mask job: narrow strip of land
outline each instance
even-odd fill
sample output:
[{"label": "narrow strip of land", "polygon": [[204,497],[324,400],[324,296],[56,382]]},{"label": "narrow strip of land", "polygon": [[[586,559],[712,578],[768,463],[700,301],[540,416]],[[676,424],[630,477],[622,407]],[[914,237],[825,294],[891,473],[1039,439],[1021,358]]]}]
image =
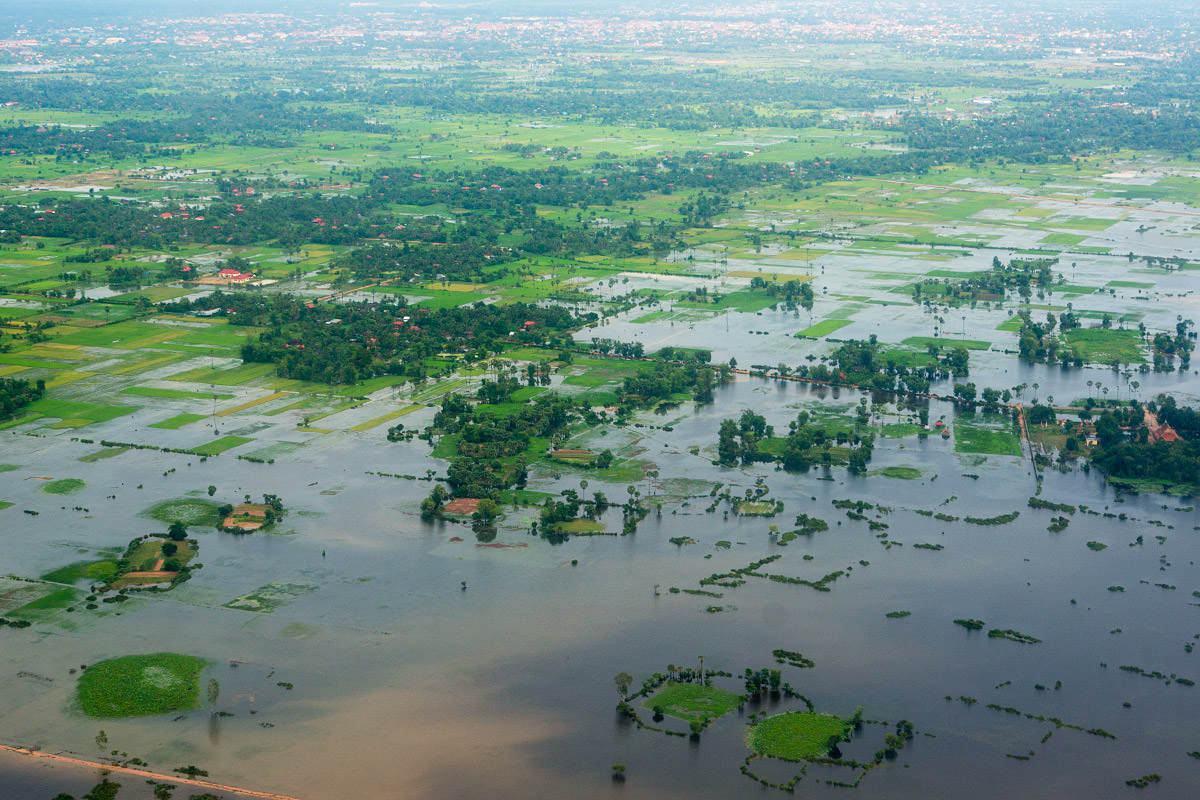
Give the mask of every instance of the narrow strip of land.
[{"label": "narrow strip of land", "polygon": [[17,754],[93,768],[137,776],[164,782],[183,784],[232,793],[247,797],[260,798],[267,800],[299,800],[290,796],[241,788],[177,775],[166,775],[146,770],[101,763],[59,754],[54,754],[0,744],[0,750]]}]

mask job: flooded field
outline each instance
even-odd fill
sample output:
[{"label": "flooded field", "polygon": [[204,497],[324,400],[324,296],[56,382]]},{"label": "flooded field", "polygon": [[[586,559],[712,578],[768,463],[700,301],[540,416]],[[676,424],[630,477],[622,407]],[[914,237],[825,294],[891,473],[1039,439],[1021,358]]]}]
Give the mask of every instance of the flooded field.
[{"label": "flooded field", "polygon": [[[718,420],[750,407],[782,427],[799,409],[856,403],[859,393],[745,378],[719,391],[715,403],[610,432],[611,446],[636,447],[662,478],[636,481],[638,491],[663,503],[631,536],[574,537],[557,547],[528,534],[529,510],[510,510],[494,543],[479,544],[467,526],[422,522],[416,508],[428,485],[372,473],[423,472],[429,446],[352,434],[263,463],[134,450],[99,461],[79,461],[98,449],[70,436],[4,432],[5,499],[12,503],[2,552],[8,575],[39,576],[157,529],[138,513],[160,502],[217,490],[216,499],[267,492],[283,496],[290,512],[274,533],[242,537],[194,527],[203,568],[171,594],[140,596],[116,607],[51,611],[0,655],[6,740],[94,757],[97,729],[104,728],[110,745],[164,771],[196,763],[221,782],[303,797],[333,797],[349,782],[363,798],[458,794],[725,797],[746,791],[743,710],[718,722],[696,742],[640,730],[617,718],[612,675],[624,669],[638,680],[702,656],[708,668],[735,673],[774,665],[772,649],[799,651],[814,662],[812,669],[783,668],[787,680],[822,710],[845,714],[862,705],[869,720],[911,720],[920,734],[894,761],[868,774],[856,790],[863,797],[928,796],[932,786],[953,793],[984,790],[997,783],[1036,795],[1055,783],[1106,794],[1117,781],[1158,772],[1183,794],[1200,787],[1189,753],[1193,687],[1174,678],[1200,679],[1190,646],[1200,632],[1194,609],[1199,547],[1190,499],[1114,495],[1095,474],[1046,472],[1041,498],[1078,507],[1065,531],[1046,531],[1054,512],[1027,506],[1038,488],[1027,458],[956,454],[954,439],[880,439],[871,468],[910,467],[919,477],[909,480],[815,469],[806,475],[710,464]],[[94,720],[73,711],[74,668],[124,654],[160,651],[193,654],[212,661],[205,674],[220,681],[222,718],[203,711],[132,720]],[[811,580],[842,569],[827,591],[755,578],[714,598],[667,591],[771,556],[770,573]],[[761,478],[785,510],[772,519],[706,510],[718,485],[738,495]],[[826,520],[830,529],[780,545],[768,527],[801,513]],[[955,626],[954,618],[977,619],[1040,639],[1027,645]],[[285,588],[259,613],[227,607],[235,599],[270,585]],[[529,485],[549,492],[577,485],[581,474],[543,475]],[[988,708],[988,704],[1113,734],[1114,740]],[[68,496],[47,495],[43,478],[79,478],[86,485]],[[811,765],[803,792],[836,793]],[[855,521],[834,500],[863,500],[872,505]],[[930,416],[965,425],[950,404],[933,403]],[[967,524],[1012,512],[1020,515],[1006,524]],[[614,763],[628,767],[620,785],[609,777]],[[625,493],[589,475],[590,488]],[[121,422],[109,422],[110,437],[122,440]],[[606,528],[619,531],[619,515],[609,511]],[[1123,665],[1172,677],[1146,678]]]},{"label": "flooded field", "polygon": [[[0,744],[99,762],[112,761],[303,800],[473,797],[730,798],[786,784],[805,797],[911,798],[971,796],[1111,797],[1140,781],[1174,797],[1200,796],[1200,735],[1195,722],[1200,676],[1200,515],[1188,495],[1120,492],[1079,457],[1062,458],[1055,441],[1088,401],[1200,400],[1200,374],[1153,343],[1156,334],[1185,339],[1199,312],[1195,180],[1181,159],[1106,155],[1009,172],[943,165],[916,181],[827,176],[816,191],[754,183],[717,214],[690,216],[668,240],[627,255],[528,256],[493,280],[327,275],[334,253],[302,242],[236,250],[241,269],[275,264],[265,298],[294,292],[349,317],[352,305],[401,295],[413,306],[383,306],[385,339],[427,325],[423,310],[523,306],[513,330],[480,345],[473,330],[416,360],[422,370],[296,377],[254,351],[272,325],[243,325],[224,310],[153,305],[203,293],[175,279],[139,292],[88,286],[95,302],[49,306],[32,293],[3,301],[17,350],[0,353],[0,375],[43,384],[48,392],[0,425]],[[491,405],[496,418],[519,413],[544,391],[587,400],[566,431],[522,440],[534,457],[492,531],[473,531],[471,517],[422,514],[422,501],[444,482],[457,444],[426,431],[455,396],[471,396],[504,375],[520,387]],[[721,467],[717,431],[749,410],[783,435],[799,416],[875,438],[869,467],[853,476],[836,447],[806,471],[785,471],[772,460]],[[89,667],[125,656],[156,654],[203,658],[191,697],[138,717],[85,716],[77,688]],[[966,349],[970,369],[902,396],[772,377],[821,366],[849,340],[866,340],[903,361]],[[756,758],[747,741],[764,715],[796,711],[862,722],[835,759]],[[707,404],[693,403],[691,388],[617,410],[626,379],[670,368],[664,347],[707,351],[704,362],[738,369]],[[665,675],[709,675],[718,689],[745,692],[746,673],[768,669],[791,688],[737,701],[724,716],[666,714],[654,705]],[[0,750],[0,794],[24,800],[88,790],[99,772]],[[585,233],[676,214],[683,190],[605,204],[603,217],[529,203],[529,215],[573,217]],[[1019,360],[1023,318],[1076,318],[1062,339],[1080,354],[1076,367]],[[540,503],[570,492],[607,495],[608,508],[539,537]],[[1019,262],[1044,266],[1052,281],[958,297],[951,290]],[[557,340],[524,314],[559,305],[598,317]],[[67,244],[54,257],[7,249],[0,278],[40,269],[56,283]],[[728,146],[807,149],[795,133],[704,133]],[[947,400],[962,382],[1012,395],[991,408]],[[1012,413],[1033,403],[1051,415],[1032,446]],[[784,303],[770,289],[794,279],[812,291],[807,303]],[[197,270],[235,254],[194,244]],[[641,152],[665,146],[606,136],[589,140]],[[117,776],[131,797],[152,796],[143,776]],[[164,691],[179,679],[160,665],[145,674]],[[648,510],[629,533],[621,504]],[[442,219],[414,200],[404,219]],[[857,141],[845,147],[903,152],[904,146]],[[618,358],[601,354],[612,343],[641,345]],[[307,346],[279,335],[290,356]]]}]

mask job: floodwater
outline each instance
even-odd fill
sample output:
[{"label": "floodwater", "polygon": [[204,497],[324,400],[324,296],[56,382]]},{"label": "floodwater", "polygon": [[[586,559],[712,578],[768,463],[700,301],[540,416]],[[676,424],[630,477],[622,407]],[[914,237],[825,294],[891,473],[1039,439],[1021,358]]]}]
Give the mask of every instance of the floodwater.
[{"label": "floodwater", "polygon": [[[760,790],[743,775],[745,718],[761,708],[752,703],[705,730],[699,742],[638,729],[617,717],[614,674],[627,670],[639,682],[671,664],[729,671],[775,667],[772,649],[799,651],[816,664],[811,670],[782,665],[784,678],[823,711],[915,725],[918,734],[892,763],[868,773],[854,792],[860,798],[1115,796],[1131,779],[1160,774],[1155,791],[1180,798],[1200,795],[1196,712],[1200,680],[1197,516],[1192,499],[1116,495],[1095,471],[1045,471],[1040,498],[1079,507],[1073,514],[1028,507],[1039,488],[1028,459],[956,453],[956,438],[877,438],[871,470],[898,465],[918,469],[919,478],[850,477],[842,467],[792,475],[768,465],[731,469],[712,464],[719,421],[753,408],[781,432],[800,410],[844,411],[863,397],[857,391],[741,377],[699,410],[690,404],[584,436],[579,443],[640,461],[659,478],[607,484],[595,473],[539,465],[528,488],[550,492],[586,487],[620,503],[633,490],[663,505],[630,536],[576,537],[557,547],[528,534],[533,509],[508,509],[495,542],[484,547],[466,526],[421,521],[417,506],[432,484],[406,477],[444,468],[424,442],[386,443],[381,429],[353,430],[410,401],[392,390],[320,420],[326,431],[298,429],[305,413],[282,397],[218,419],[204,400],[159,398],[126,416],[71,431],[32,421],[0,433],[0,495],[0,560],[5,574],[31,579],[165,527],[138,514],[165,499],[205,496],[211,483],[220,502],[278,493],[289,512],[275,533],[235,536],[193,528],[204,567],[173,592],[52,616],[25,630],[0,628],[0,743],[99,759],[98,730],[117,749],[161,772],[197,764],[215,781],[312,800],[471,797],[728,798]],[[832,352],[837,342],[794,336],[824,318],[846,321],[830,338],[985,340],[991,349],[972,351],[970,379],[981,389],[1025,386],[1020,399],[1149,398],[1166,391],[1193,405],[1200,396],[1198,372],[1143,373],[1135,367],[1072,369],[1017,363],[1009,308],[927,309],[891,291],[914,278],[988,270],[995,249],[957,255],[903,246],[884,252],[826,240],[811,263],[774,249],[739,258],[711,246],[671,256],[695,261],[691,277],[630,275],[584,287],[602,297],[704,286],[723,296],[747,285],[746,272],[813,275],[814,310],[715,314],[676,307],[671,299],[633,309],[577,335],[643,342],[647,353],[668,345],[712,348],[714,361],[795,366]],[[78,668],[120,655],[160,651],[194,654],[212,661],[204,676],[220,681],[219,718],[203,710],[136,720],[89,720],[73,708]],[[1070,254],[1056,267],[1077,290],[1034,299],[1036,315],[1071,304],[1092,325],[1104,314],[1161,331],[1200,312],[1191,274],[1166,273],[1115,255]],[[1079,245],[1185,256],[1194,243],[1189,221],[1124,208],[1122,220]],[[87,791],[98,773],[0,753],[0,796],[20,800]],[[192,449],[222,434],[249,437],[274,464],[137,450],[86,463],[104,439]],[[55,390],[68,399],[131,403],[121,392],[133,380],[150,384],[187,368],[235,364],[205,356],[130,377],[100,374]],[[669,590],[702,588],[701,579],[780,555],[760,572],[811,581],[842,570],[827,592],[753,576],[718,598]],[[739,517],[723,502],[709,513],[713,486],[742,496],[760,480],[785,507],[776,518]],[[1005,260],[1037,243],[1046,231],[991,225],[984,214],[967,226],[932,226],[948,237],[986,229]],[[810,766],[796,792],[807,797],[846,796],[824,780],[854,781],[847,769]],[[291,590],[269,614],[229,608],[226,604],[271,583]],[[799,513],[826,520],[830,530],[780,546],[769,526],[788,531]],[[869,723],[844,753],[868,762],[891,728]],[[967,617],[1042,640],[1020,644],[953,624]],[[172,415],[196,411],[215,416],[175,430],[147,429]],[[800,767],[757,760],[751,769],[775,781],[790,779]],[[43,478],[86,480],[75,495],[45,495]],[[266,388],[222,387],[232,405],[263,399]],[[929,419],[964,424],[951,404],[932,402]],[[851,519],[834,500],[868,500],[866,519]],[[429,424],[432,407],[403,417],[409,431]],[[965,522],[1013,512],[1017,520],[997,526]],[[1046,530],[1056,515],[1071,520],[1058,534]],[[605,527],[620,531],[620,512],[610,510]],[[626,781],[612,780],[613,764],[626,765]],[[0,578],[4,594],[28,585]],[[165,386],[212,392],[207,383]],[[1026,717],[1056,718],[1077,730]]]},{"label": "floodwater", "polygon": [[[710,464],[719,420],[753,407],[780,430],[802,408],[856,404],[860,393],[742,378],[701,410],[688,405],[604,437],[612,448],[635,448],[660,470],[660,486],[643,479],[634,488],[665,501],[631,536],[576,537],[555,547],[526,533],[532,511],[511,509],[495,542],[512,547],[479,547],[468,527],[421,521],[415,510],[429,484],[366,473],[424,473],[428,444],[386,442],[371,433],[328,438],[267,465],[139,450],[90,464],[75,460],[99,448],[59,435],[3,434],[3,461],[20,467],[0,477],[7,501],[0,552],[7,574],[33,577],[160,527],[136,514],[157,502],[218,486],[217,499],[276,492],[290,509],[278,533],[238,536],[198,531],[203,569],[172,593],[60,616],[25,630],[0,630],[0,723],[4,742],[94,757],[97,730],[105,729],[110,745],[164,772],[195,763],[221,783],[315,799],[472,796],[531,797],[731,797],[754,787],[741,773],[745,709],[713,725],[698,742],[636,729],[616,717],[613,675],[624,669],[640,680],[675,663],[727,671],[774,666],[772,649],[802,651],[815,668],[782,667],[785,678],[821,710],[848,715],[861,704],[868,720],[912,720],[920,734],[891,764],[867,774],[855,794],[863,798],[1008,793],[1031,796],[1112,795],[1129,779],[1156,772],[1173,797],[1200,792],[1200,777],[1188,752],[1200,748],[1194,723],[1197,688],[1121,671],[1122,664],[1200,680],[1196,658],[1184,649],[1200,631],[1193,604],[1200,553],[1191,501],[1149,495],[1117,499],[1094,472],[1045,473],[1043,499],[1089,506],[1058,534],[1045,530],[1054,513],[1026,506],[1037,487],[1027,459],[955,454],[953,440],[879,439],[871,467],[916,466],[920,479],[851,478],[840,468],[794,476],[764,464],[744,471]],[[228,717],[213,718],[205,711],[136,720],[90,720],[72,710],[73,668],[126,653],[185,652],[210,659]],[[761,571],[811,580],[847,569],[827,592],[755,578],[717,598],[669,592],[775,553],[783,557]],[[786,508],[775,519],[707,513],[709,487],[722,483],[739,496],[760,477]],[[272,582],[309,585],[311,590],[267,614],[225,608],[230,600]],[[23,798],[46,797],[43,769],[4,758],[0,775]],[[581,477],[616,501],[627,497],[626,487],[569,471],[535,476],[531,489],[576,488]],[[859,498],[892,509],[881,516],[889,542],[830,503]],[[798,512],[828,520],[830,530],[779,547],[767,526],[786,531]],[[985,708],[990,703],[1113,733],[1115,741],[1064,728],[1042,743],[1054,726]],[[992,639],[952,624],[960,616],[1035,636],[1039,645]],[[854,780],[849,771],[813,769],[797,788],[809,797],[842,793],[817,779]],[[981,526],[917,515],[918,508],[960,517],[1021,513],[1010,525]],[[43,494],[37,477],[83,477],[87,488],[66,497]],[[857,751],[868,761],[889,728],[867,725]],[[704,487],[700,499],[670,496],[680,476]],[[757,761],[756,772],[785,779],[795,768]],[[62,785],[73,791],[95,777],[64,772]],[[119,419],[88,433],[121,439]],[[952,406],[935,402],[930,416],[955,422]],[[628,780],[614,784],[610,766],[625,763]],[[620,530],[619,511],[608,512],[607,527]]]}]

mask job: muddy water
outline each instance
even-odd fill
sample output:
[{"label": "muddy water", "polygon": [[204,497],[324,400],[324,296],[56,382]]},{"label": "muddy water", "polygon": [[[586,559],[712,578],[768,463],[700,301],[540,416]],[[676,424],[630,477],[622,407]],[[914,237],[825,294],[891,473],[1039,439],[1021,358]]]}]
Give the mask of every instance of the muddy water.
[{"label": "muddy water", "polygon": [[[166,596],[135,600],[103,615],[76,611],[24,631],[0,631],[0,724],[5,742],[94,756],[96,730],[104,728],[112,746],[164,770],[197,763],[219,781],[310,798],[496,796],[730,797],[754,787],[737,772],[746,751],[737,714],[708,729],[699,744],[636,730],[616,719],[613,674],[626,669],[639,680],[673,662],[734,671],[773,665],[771,649],[798,650],[817,663],[811,671],[784,667],[785,677],[822,710],[847,714],[861,704],[870,719],[911,719],[922,733],[892,765],[866,776],[857,797],[910,797],[988,791],[998,784],[1019,793],[1112,794],[1126,779],[1157,772],[1183,795],[1200,789],[1193,760],[1195,689],[1118,670],[1126,664],[1200,680],[1200,667],[1184,647],[1200,629],[1191,605],[1200,551],[1188,502],[1152,496],[1117,500],[1094,473],[1046,474],[1044,499],[1087,505],[1114,518],[1077,513],[1061,534],[1045,530],[1053,513],[1026,507],[1036,487],[1027,461],[1008,457],[968,458],[954,454],[953,441],[879,440],[872,466],[903,465],[920,468],[921,479],[849,478],[842,469],[793,476],[767,468],[728,470],[709,463],[718,420],[750,406],[780,429],[806,404],[854,404],[859,394],[745,379],[720,391],[714,406],[646,417],[644,424],[674,428],[612,431],[613,444],[633,442],[663,475],[731,485],[738,496],[760,476],[786,509],[774,520],[703,512],[710,499],[669,500],[631,536],[577,538],[555,548],[524,533],[525,510],[511,513],[496,542],[516,547],[481,548],[466,527],[423,523],[414,512],[429,484],[365,474],[371,472],[424,473],[426,444],[378,444],[369,434],[347,435],[265,465],[138,451],[90,464],[75,460],[95,448],[61,438],[4,435],[4,461],[22,466],[0,477],[7,501],[0,552],[7,574],[34,576],[159,527],[135,512],[215,483],[221,497],[277,492],[291,509],[280,535],[199,534],[203,567],[193,580]],[[119,655],[163,650],[209,657],[228,718],[205,713],[99,723],[72,711],[73,667]],[[666,592],[778,552],[767,572],[812,580],[849,568],[826,592],[754,578],[718,599]],[[312,585],[313,590],[265,615],[221,606],[271,581]],[[865,499],[894,509],[881,517],[894,547],[829,503],[834,499]],[[828,520],[831,530],[780,548],[767,532],[801,512]],[[987,709],[987,702],[1112,732],[1116,741],[1064,729],[1040,743],[1052,726]],[[960,616],[1040,637],[1036,646],[993,639],[952,624]],[[915,514],[916,508],[983,517],[1020,510],[1018,521],[998,527],[939,521]],[[68,498],[42,494],[35,476],[84,477],[89,486]],[[25,798],[46,794],[29,769],[4,759],[0,769]],[[535,479],[531,488],[577,488],[580,474]],[[587,475],[589,488],[623,499],[627,489]],[[884,730],[869,727],[862,746],[868,761]],[[801,790],[816,797],[837,791],[806,779]],[[612,783],[613,763],[627,764],[628,781]],[[951,406],[934,405],[931,416],[954,420]],[[119,420],[96,433],[122,439]],[[68,790],[92,778],[63,774]],[[666,541],[680,535],[698,540],[681,548]],[[793,773],[778,764],[762,772],[782,777]],[[894,609],[913,612],[907,619],[886,619]],[[973,707],[943,697],[978,697]]]}]

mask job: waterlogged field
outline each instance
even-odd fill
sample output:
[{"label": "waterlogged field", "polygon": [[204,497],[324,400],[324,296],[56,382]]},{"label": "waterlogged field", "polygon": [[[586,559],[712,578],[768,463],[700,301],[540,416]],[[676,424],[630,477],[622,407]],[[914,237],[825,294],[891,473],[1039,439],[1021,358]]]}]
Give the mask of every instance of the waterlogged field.
[{"label": "waterlogged field", "polygon": [[[0,165],[0,198],[14,208],[98,195],[153,204],[159,220],[199,214],[212,194],[231,202],[228,237],[103,248],[75,238],[27,235],[0,244],[0,377],[43,383],[45,394],[0,422],[0,743],[98,760],[138,760],[162,775],[195,766],[216,781],[311,800],[330,797],[733,797],[785,787],[808,797],[923,798],[933,795],[1114,796],[1143,782],[1176,798],[1200,794],[1196,700],[1200,544],[1193,483],[1109,482],[1068,451],[1086,404],[1174,396],[1182,406],[1200,402],[1200,376],[1164,350],[1196,311],[1198,180],[1186,154],[1114,149],[1023,162],[989,159],[795,181],[755,179],[739,192],[673,184],[620,201],[539,193],[556,169],[574,170],[598,184],[611,164],[692,154],[704,164],[822,163],[908,151],[891,109],[779,108],[774,124],[660,124],[656,118],[628,124],[537,105],[525,114],[351,102],[308,97],[291,110],[371,116],[352,129],[305,127],[271,138],[230,133],[149,156],[6,157]],[[239,318],[232,300],[205,311],[163,304],[212,292],[191,278],[230,263],[269,283],[220,287],[234,298],[300,296],[304,310],[408,298],[380,338],[399,337],[439,312],[528,303],[598,315],[557,342],[533,321],[420,350],[400,369],[368,377],[288,372],[310,342],[283,337],[271,359],[256,351],[285,320]],[[359,277],[361,241],[340,241],[324,212],[288,211],[313,230],[234,240],[253,189],[302,201],[311,187],[329,207],[376,190],[372,179],[463,168],[431,204],[416,192],[371,210],[369,242],[385,236],[408,257],[438,251],[422,276]],[[980,86],[909,87],[937,109],[1009,107],[1018,94],[1133,84],[1124,66],[1089,61],[1079,74],[1006,63],[980,68]],[[474,407],[500,428],[559,393],[592,416],[494,455],[461,432],[423,438],[425,428],[503,377],[522,386]],[[849,340],[872,341],[889,375],[966,352],[970,372],[936,378],[906,399],[850,384],[854,366],[829,360]],[[697,355],[738,369],[706,404],[674,391],[623,414],[625,386]],[[421,505],[464,455],[520,476],[492,508],[460,497],[432,516]],[[820,42],[710,74],[783,78],[847,53]],[[1075,319],[1058,343],[1078,356],[1078,368],[1017,358],[1032,324]],[[4,110],[11,124],[104,125],[102,112],[15,105]],[[745,460],[721,454],[717,431],[749,410],[768,427]],[[907,81],[926,63],[864,41],[851,62]],[[540,85],[542,68],[498,59],[477,67],[479,86]],[[1053,282],[995,291],[986,280],[1021,259],[1047,264]],[[527,184],[540,181],[521,214],[492,229],[478,210]],[[443,68],[414,70],[379,48],[352,68],[422,80]],[[236,504],[252,526],[275,498],[285,511],[262,530],[235,535],[218,527]],[[470,279],[449,271],[451,243],[485,242]],[[565,256],[553,237],[517,253],[525,234],[559,222],[578,245]],[[574,497],[591,504],[588,514],[546,523],[542,504]],[[807,469],[782,469],[792,425],[819,437],[799,449]],[[664,53],[662,69],[680,81],[702,77],[693,58]],[[1008,406],[1035,402],[1052,413],[1028,434]],[[194,65],[164,64],[162,87],[194,87]],[[991,389],[1010,393],[991,410],[948,399]],[[742,691],[762,670],[777,670],[786,690]],[[850,444],[872,441],[871,463],[853,474]],[[634,715],[614,713],[627,676],[637,699]],[[501,167],[524,170],[507,185],[475,179]],[[800,368],[828,367],[820,380],[784,380]],[[582,68],[589,85],[607,80],[598,62]],[[806,303],[786,302],[786,287],[811,289]],[[303,80],[328,82],[304,54]],[[615,340],[636,357],[603,355]]]}]

